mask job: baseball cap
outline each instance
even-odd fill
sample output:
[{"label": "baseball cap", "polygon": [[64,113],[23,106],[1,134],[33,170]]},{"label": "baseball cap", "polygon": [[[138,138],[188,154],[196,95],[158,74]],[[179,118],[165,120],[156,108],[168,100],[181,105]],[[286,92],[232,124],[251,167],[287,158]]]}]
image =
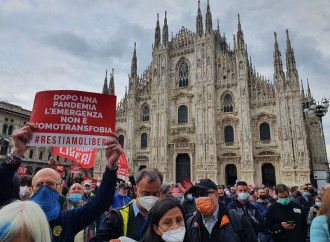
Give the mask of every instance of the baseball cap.
[{"label": "baseball cap", "polygon": [[130,188],[125,184],[120,184],[118,187],[118,189],[125,189]]},{"label": "baseball cap", "polygon": [[189,193],[194,193],[197,189],[201,189],[205,190],[209,189],[213,189],[217,191],[218,190],[217,186],[212,180],[208,179],[202,179],[198,181],[197,181],[194,186],[189,189]]}]

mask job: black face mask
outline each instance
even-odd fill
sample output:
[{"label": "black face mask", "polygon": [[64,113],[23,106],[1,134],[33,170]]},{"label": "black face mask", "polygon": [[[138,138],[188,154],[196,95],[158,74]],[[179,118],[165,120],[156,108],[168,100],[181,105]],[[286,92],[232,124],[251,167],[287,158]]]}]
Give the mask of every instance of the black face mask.
[{"label": "black face mask", "polygon": [[312,189],[308,189],[309,193],[313,193],[315,191]]},{"label": "black face mask", "polygon": [[259,198],[263,200],[265,200],[267,197],[267,195],[259,195]]}]

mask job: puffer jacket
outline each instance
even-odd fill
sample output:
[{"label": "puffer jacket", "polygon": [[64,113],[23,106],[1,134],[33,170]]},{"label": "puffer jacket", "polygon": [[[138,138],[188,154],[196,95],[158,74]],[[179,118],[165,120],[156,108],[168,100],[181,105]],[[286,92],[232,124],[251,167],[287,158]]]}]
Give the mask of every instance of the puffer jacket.
[{"label": "puffer jacket", "polygon": [[330,240],[330,238],[327,221],[327,217],[325,215],[321,215],[316,217],[315,217],[312,222],[310,230],[310,242],[326,242]]}]

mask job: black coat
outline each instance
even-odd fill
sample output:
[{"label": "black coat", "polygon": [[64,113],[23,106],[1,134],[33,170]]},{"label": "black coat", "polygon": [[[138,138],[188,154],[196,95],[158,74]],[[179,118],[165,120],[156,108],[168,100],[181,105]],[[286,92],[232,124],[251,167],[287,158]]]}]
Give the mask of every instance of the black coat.
[{"label": "black coat", "polygon": [[201,214],[199,211],[187,221],[187,225],[189,236],[191,241],[198,242],[228,241],[233,242],[256,242],[258,241],[256,236],[251,225],[248,220],[240,215],[236,211],[226,208],[225,206],[219,205],[219,213],[218,220],[213,227],[211,234],[209,234],[206,228],[203,223],[203,219]]}]

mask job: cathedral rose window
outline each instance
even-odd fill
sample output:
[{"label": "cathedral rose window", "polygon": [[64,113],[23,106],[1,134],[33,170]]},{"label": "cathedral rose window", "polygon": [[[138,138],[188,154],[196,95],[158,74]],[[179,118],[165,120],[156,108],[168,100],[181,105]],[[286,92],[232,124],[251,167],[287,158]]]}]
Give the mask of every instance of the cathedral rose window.
[{"label": "cathedral rose window", "polygon": [[188,86],[188,66],[186,62],[182,62],[179,69],[179,87],[184,87]]}]

